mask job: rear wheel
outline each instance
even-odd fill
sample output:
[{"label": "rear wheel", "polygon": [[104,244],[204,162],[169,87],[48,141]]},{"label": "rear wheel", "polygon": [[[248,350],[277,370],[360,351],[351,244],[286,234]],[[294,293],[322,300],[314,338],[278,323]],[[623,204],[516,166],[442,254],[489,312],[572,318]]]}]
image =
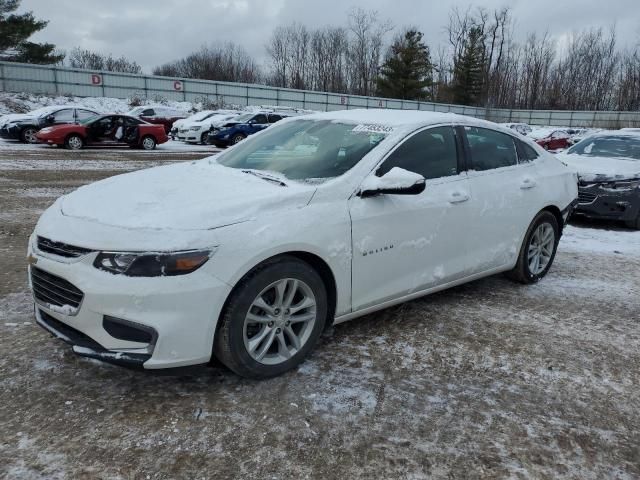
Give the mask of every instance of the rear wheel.
[{"label": "rear wheel", "polygon": [[156,145],[156,140],[151,136],[144,136],[141,142],[141,145],[144,150],[151,150],[155,149]]},{"label": "rear wheel", "polygon": [[222,314],[220,327],[215,340],[215,354],[219,360],[238,375],[256,379],[267,378],[281,374],[293,368],[303,361],[316,344],[323,330],[327,314],[327,293],[322,279],[310,265],[294,257],[282,256],[260,266],[246,276],[233,291]]},{"label": "rear wheel", "polygon": [[560,229],[556,217],[548,211],[544,211],[539,213],[531,224],[526,234],[518,259],[516,267],[511,271],[507,275],[514,280],[525,284],[536,283],[547,274],[554,260],[556,253],[560,235]]},{"label": "rear wheel", "polygon": [[20,137],[22,142],[25,143],[30,144],[34,144],[38,143],[37,134],[37,129],[36,129],[32,127],[26,127],[26,128],[22,130]]},{"label": "rear wheel", "polygon": [[71,150],[79,150],[83,148],[84,144],[83,138],[78,135],[74,134],[72,135],[71,135],[66,139],[65,144],[66,148],[70,149]]}]

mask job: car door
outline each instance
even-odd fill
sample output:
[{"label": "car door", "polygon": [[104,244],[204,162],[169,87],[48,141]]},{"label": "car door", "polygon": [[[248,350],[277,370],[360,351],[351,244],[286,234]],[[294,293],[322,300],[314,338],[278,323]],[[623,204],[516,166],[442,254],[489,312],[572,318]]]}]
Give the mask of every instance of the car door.
[{"label": "car door", "polygon": [[474,127],[460,127],[459,131],[464,134],[469,172],[468,177],[471,199],[470,204],[473,216],[473,224],[469,226],[470,244],[471,273],[479,273],[501,268],[515,263],[523,236],[534,216],[537,203],[535,199],[539,187],[534,162],[518,160],[518,140],[511,135],[490,129]]},{"label": "car door", "polygon": [[255,133],[264,129],[269,126],[267,115],[263,114],[257,114],[250,122],[250,133]]},{"label": "car door", "polygon": [[89,125],[87,130],[88,138],[88,142],[92,144],[104,144],[112,141],[110,137],[114,127],[114,121],[112,116],[106,116],[97,120]]},{"label": "car door", "polygon": [[51,125],[72,124],[75,122],[74,109],[70,108],[68,109],[63,109],[56,112],[47,117],[47,125]]},{"label": "car door", "polygon": [[356,195],[350,199],[350,212],[352,220],[352,304],[354,311],[455,280],[465,275],[467,267],[467,245],[469,236],[466,231],[471,220],[468,181],[462,165],[462,147],[452,126],[439,126],[421,130],[411,135],[392,151],[372,175],[382,175],[395,166],[423,175],[426,180],[426,189],[418,195],[381,195],[363,198]]},{"label": "car door", "polygon": [[78,122],[82,122],[88,119],[97,115],[98,114],[94,112],[89,110],[80,109],[76,109],[76,121]]}]

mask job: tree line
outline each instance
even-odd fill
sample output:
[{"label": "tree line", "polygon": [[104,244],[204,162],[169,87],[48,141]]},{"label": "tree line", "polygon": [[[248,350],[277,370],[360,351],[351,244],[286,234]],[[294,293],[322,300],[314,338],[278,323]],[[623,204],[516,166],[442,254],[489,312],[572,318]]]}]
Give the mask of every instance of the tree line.
[{"label": "tree line", "polygon": [[[345,24],[315,28],[299,23],[277,26],[264,46],[267,60],[265,65],[260,65],[242,46],[232,43],[206,45],[185,57],[153,68],[154,75],[262,84],[296,89],[503,108],[592,110],[640,110],[640,44],[624,48],[619,46],[615,28],[592,28],[575,32],[561,45],[547,33],[531,32],[521,40],[516,40],[513,13],[509,7],[492,10],[474,7],[463,9],[452,7],[444,28],[446,42],[433,50],[423,41],[424,35],[417,27],[396,28],[376,12],[358,8],[350,8]],[[0,0],[0,59],[43,64],[59,64],[78,68],[142,74],[142,67],[134,61],[77,47],[68,53],[57,50],[53,44],[29,42],[30,36],[46,27],[47,22],[35,18],[32,12],[16,14],[21,0]]]}]

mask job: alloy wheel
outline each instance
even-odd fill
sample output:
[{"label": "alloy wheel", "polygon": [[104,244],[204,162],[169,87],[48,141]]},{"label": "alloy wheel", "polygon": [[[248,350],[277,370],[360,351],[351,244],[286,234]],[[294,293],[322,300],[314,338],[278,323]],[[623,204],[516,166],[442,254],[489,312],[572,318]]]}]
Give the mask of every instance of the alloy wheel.
[{"label": "alloy wheel", "polygon": [[69,148],[73,149],[74,150],[78,150],[82,148],[82,139],[77,136],[73,136],[69,138],[68,143]]},{"label": "alloy wheel", "polygon": [[551,260],[553,254],[555,243],[555,232],[553,226],[548,223],[541,223],[536,229],[531,237],[528,249],[528,255],[527,257],[530,273],[534,275],[538,275],[545,271]]},{"label": "alloy wheel", "polygon": [[36,130],[32,128],[27,128],[24,132],[23,136],[26,142],[30,144],[33,144],[38,143],[37,136],[37,132]]},{"label": "alloy wheel", "polygon": [[275,365],[285,362],[295,355],[306,343],[311,335],[317,318],[316,300],[312,290],[306,283],[297,279],[287,278],[276,281],[265,288],[253,301],[245,317],[243,334],[244,344],[248,354],[257,362],[268,365]]},{"label": "alloy wheel", "polygon": [[155,146],[155,142],[152,138],[148,137],[145,137],[142,142],[142,145],[145,150],[152,150]]}]

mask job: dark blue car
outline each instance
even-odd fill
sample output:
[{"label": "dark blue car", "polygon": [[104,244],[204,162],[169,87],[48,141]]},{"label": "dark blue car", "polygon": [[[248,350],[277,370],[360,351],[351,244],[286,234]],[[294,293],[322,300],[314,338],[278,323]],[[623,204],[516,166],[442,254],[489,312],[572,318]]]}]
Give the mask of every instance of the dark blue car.
[{"label": "dark blue car", "polygon": [[220,127],[213,127],[208,136],[208,143],[220,147],[225,147],[236,144],[247,137],[264,129],[275,123],[285,117],[284,115],[271,113],[247,113],[234,118]]}]

